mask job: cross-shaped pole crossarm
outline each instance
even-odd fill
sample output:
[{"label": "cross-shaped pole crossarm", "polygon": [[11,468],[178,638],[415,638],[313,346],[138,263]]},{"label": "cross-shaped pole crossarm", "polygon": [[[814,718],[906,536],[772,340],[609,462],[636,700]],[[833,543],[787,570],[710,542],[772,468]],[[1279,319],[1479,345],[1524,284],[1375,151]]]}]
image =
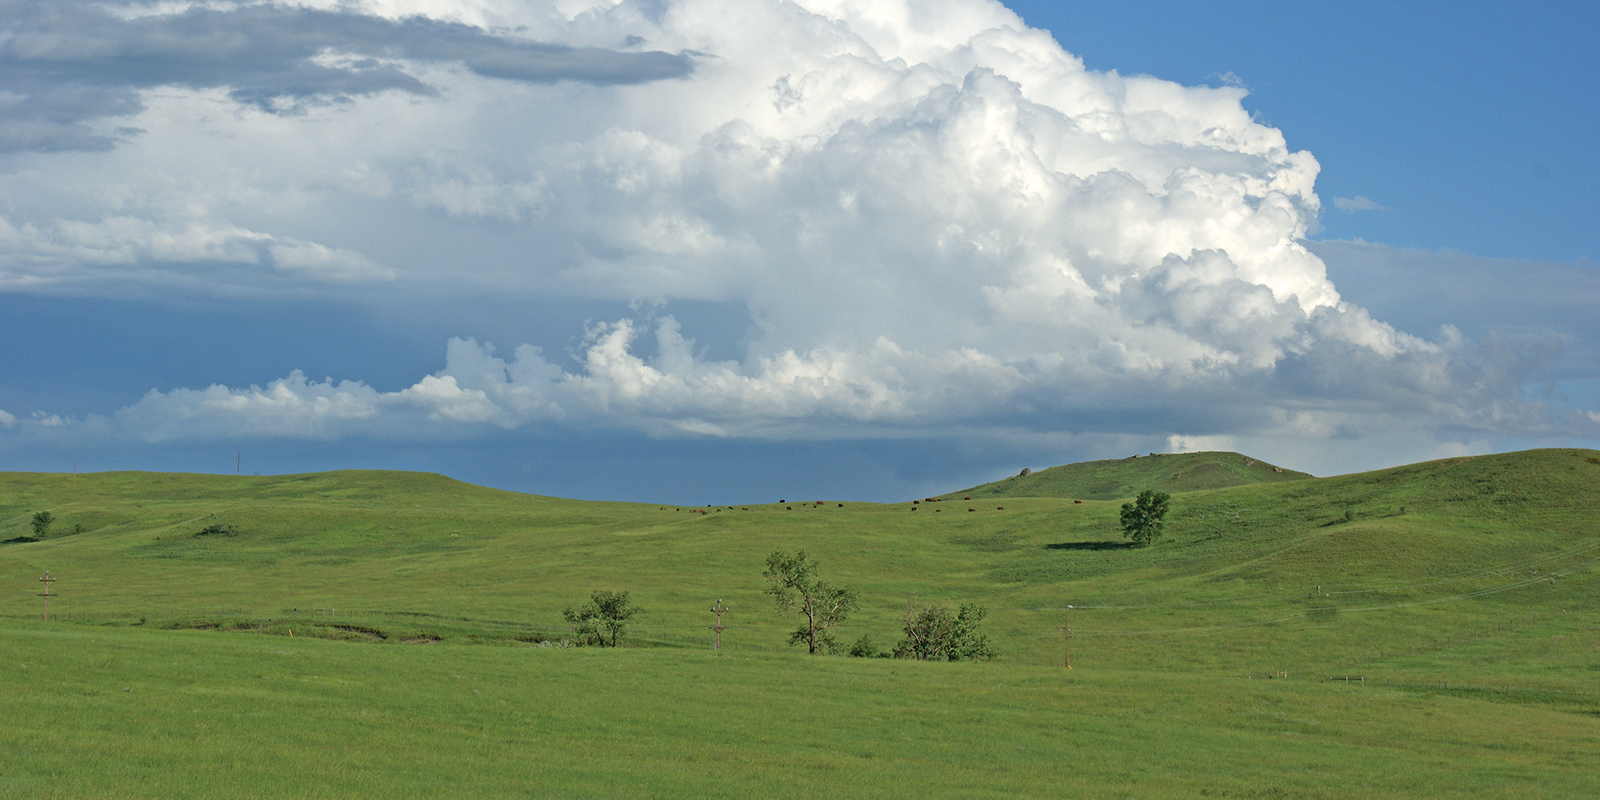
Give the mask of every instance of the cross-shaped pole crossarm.
[{"label": "cross-shaped pole crossarm", "polygon": [[722,615],[730,610],[723,603],[721,599],[718,599],[715,605],[710,608],[710,612],[717,614],[717,624],[709,627],[716,632],[716,636],[714,646],[714,650],[720,651],[721,632],[729,627],[722,624]]},{"label": "cross-shaped pole crossarm", "polygon": [[48,604],[49,598],[57,595],[53,595],[50,590],[51,584],[57,580],[47,571],[46,575],[38,579],[44,584],[44,591],[37,594],[44,599],[44,609],[43,618],[47,623],[49,613]]}]

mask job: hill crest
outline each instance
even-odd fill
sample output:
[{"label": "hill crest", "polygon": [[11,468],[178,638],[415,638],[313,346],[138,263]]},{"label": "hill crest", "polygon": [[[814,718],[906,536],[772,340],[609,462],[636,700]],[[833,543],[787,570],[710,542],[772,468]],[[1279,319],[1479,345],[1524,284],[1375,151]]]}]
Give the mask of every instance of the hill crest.
[{"label": "hill crest", "polygon": [[1112,500],[1132,496],[1145,489],[1156,489],[1173,493],[1309,479],[1315,476],[1285,468],[1235,452],[1208,451],[1196,453],[1135,455],[1127,458],[1073,463],[1012,476],[993,482],[937,496],[944,499],[972,497],[1044,497],[1091,500]]}]

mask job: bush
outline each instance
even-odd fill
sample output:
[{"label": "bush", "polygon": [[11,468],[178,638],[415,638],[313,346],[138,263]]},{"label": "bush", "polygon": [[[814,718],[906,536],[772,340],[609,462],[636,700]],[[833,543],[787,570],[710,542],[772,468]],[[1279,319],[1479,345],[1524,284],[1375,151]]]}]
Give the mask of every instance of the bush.
[{"label": "bush", "polygon": [[590,601],[579,609],[569,607],[563,612],[566,620],[573,625],[574,644],[580,646],[588,645],[617,647],[625,633],[626,621],[640,610],[629,606],[628,591],[616,592],[601,590],[592,592]]},{"label": "bush", "polygon": [[946,607],[930,606],[919,611],[908,606],[905,627],[905,638],[898,643],[893,653],[895,658],[923,660],[956,661],[964,659],[987,660],[994,655],[986,636],[977,632],[976,628],[987,615],[986,609],[971,603],[965,604],[954,614]]},{"label": "bush", "polygon": [[849,655],[853,657],[860,657],[867,658],[879,656],[879,651],[875,641],[872,638],[870,634],[863,634],[849,649]]}]

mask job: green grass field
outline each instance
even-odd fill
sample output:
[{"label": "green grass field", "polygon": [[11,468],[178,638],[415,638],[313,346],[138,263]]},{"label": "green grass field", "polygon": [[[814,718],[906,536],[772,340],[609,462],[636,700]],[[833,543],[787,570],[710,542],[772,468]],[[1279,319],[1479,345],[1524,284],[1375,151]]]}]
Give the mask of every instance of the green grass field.
[{"label": "green grass field", "polygon": [[[1031,498],[1006,481],[913,504],[807,502],[710,508],[572,501],[495,491],[421,473],[359,472],[263,477],[111,473],[84,475],[0,474],[0,605],[6,726],[0,726],[0,797],[638,796],[1533,797],[1596,796],[1600,771],[1600,452],[1547,450],[1435,462],[1319,480],[1228,454],[1149,457],[1041,470]],[[828,579],[856,588],[862,607],[837,633],[893,646],[907,602],[985,605],[998,658],[988,663],[935,664],[807,655],[783,644],[796,621],[779,615],[761,592],[764,556],[776,549],[809,551]],[[600,589],[628,589],[642,612],[623,650],[562,649],[562,610]],[[1118,505],[1144,484],[1174,492],[1166,533],[1153,549],[1127,549],[1117,531]],[[715,599],[731,606],[722,654],[709,651]],[[49,510],[56,519],[43,541],[27,541],[32,513]],[[49,624],[41,621],[40,575],[56,576]],[[1070,604],[1072,671],[1060,667]]]}]

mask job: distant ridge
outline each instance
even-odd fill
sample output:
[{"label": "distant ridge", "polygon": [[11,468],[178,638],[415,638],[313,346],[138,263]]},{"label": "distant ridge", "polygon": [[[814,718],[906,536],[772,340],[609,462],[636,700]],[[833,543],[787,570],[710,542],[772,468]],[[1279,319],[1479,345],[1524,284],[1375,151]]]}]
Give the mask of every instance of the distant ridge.
[{"label": "distant ridge", "polygon": [[1178,454],[1161,454],[1076,463],[1053,467],[942,495],[946,498],[979,497],[1046,497],[1091,500],[1112,500],[1132,496],[1145,489],[1155,489],[1168,492],[1183,492],[1308,479],[1315,476],[1306,473],[1290,470],[1236,452],[1201,452]]}]

